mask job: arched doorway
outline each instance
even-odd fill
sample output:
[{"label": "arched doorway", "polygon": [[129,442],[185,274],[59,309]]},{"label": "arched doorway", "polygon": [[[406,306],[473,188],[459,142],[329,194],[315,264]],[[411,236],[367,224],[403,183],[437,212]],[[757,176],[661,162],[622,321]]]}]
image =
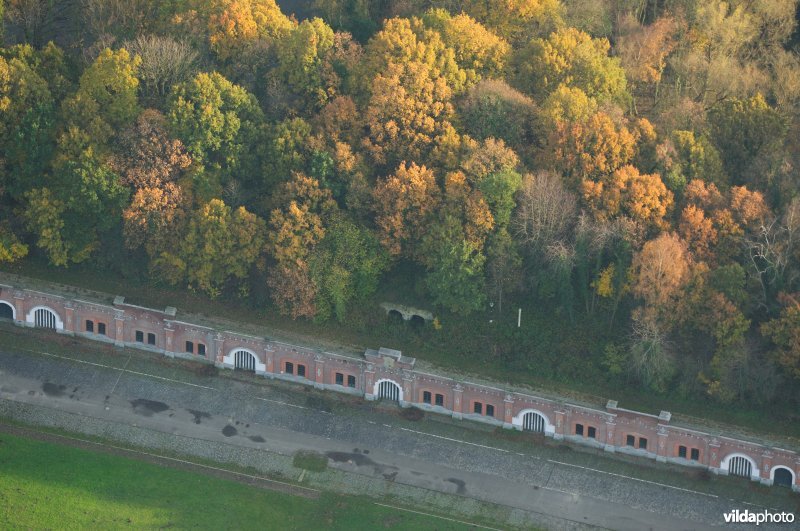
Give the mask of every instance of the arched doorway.
[{"label": "arched doorway", "polygon": [[250,352],[245,350],[238,350],[234,352],[234,365],[236,369],[247,370],[245,371],[255,372],[256,364],[256,359],[254,355]]},{"label": "arched doorway", "polygon": [[399,311],[392,309],[387,312],[387,319],[390,324],[397,325],[402,324],[404,321],[403,315]]},{"label": "arched doorway", "polygon": [[752,467],[751,463],[747,458],[740,456],[734,456],[729,460],[728,467],[729,474],[736,476],[750,478],[752,474]]},{"label": "arched doorway", "polygon": [[381,380],[376,383],[377,392],[376,393],[378,399],[387,399],[391,401],[397,402],[402,399],[402,391],[399,385],[390,380]]},{"label": "arched doorway", "polygon": [[44,308],[40,308],[35,310],[34,317],[34,323],[36,327],[43,328],[52,329],[56,329],[57,317],[55,313],[48,309]]},{"label": "arched doorway", "polygon": [[792,472],[789,468],[779,466],[773,469],[773,485],[787,487],[791,488],[794,482],[794,477]]},{"label": "arched doorway", "polygon": [[535,412],[528,412],[523,415],[522,424],[523,431],[527,431],[537,433],[544,433],[546,424],[545,418],[541,415]]},{"label": "arched doorway", "polygon": [[418,315],[412,315],[409,321],[410,324],[413,330],[422,330],[425,326],[425,322],[424,318]]},{"label": "arched doorway", "polygon": [[13,306],[9,303],[4,301],[0,301],[0,319],[4,319],[11,320],[15,319],[15,310]]}]

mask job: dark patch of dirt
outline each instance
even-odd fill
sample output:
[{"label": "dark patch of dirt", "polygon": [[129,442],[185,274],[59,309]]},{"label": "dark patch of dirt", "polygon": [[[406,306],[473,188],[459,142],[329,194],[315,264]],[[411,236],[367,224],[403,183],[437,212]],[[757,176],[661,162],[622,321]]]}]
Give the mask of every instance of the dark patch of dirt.
[{"label": "dark patch of dirt", "polygon": [[218,376],[219,372],[218,368],[212,364],[202,364],[199,366],[194,368],[194,373],[200,376],[210,377],[214,377]]},{"label": "dark patch of dirt", "polygon": [[64,385],[57,385],[49,382],[45,382],[42,386],[42,390],[47,396],[56,397],[60,397],[65,394],[66,386]]},{"label": "dark patch of dirt", "polygon": [[199,411],[197,410],[187,409],[188,412],[193,415],[195,424],[201,424],[202,419],[210,419],[212,418],[210,414],[206,412]]},{"label": "dark patch of dirt", "polygon": [[419,409],[414,407],[404,408],[401,413],[400,416],[405,419],[411,421],[419,421],[423,419],[425,415],[423,411]]},{"label": "dark patch of dirt", "polygon": [[466,486],[464,481],[460,479],[454,478],[447,478],[446,481],[455,484],[457,487],[457,494],[464,494],[466,491]]},{"label": "dark patch of dirt", "polygon": [[160,413],[168,410],[170,406],[162,402],[139,398],[130,402],[135,412],[143,416],[149,417],[156,413]]},{"label": "dark patch of dirt", "polygon": [[248,437],[252,442],[263,443],[265,442],[265,439],[261,436],[257,435],[253,435]]},{"label": "dark patch of dirt", "polygon": [[230,425],[226,425],[222,430],[222,434],[227,437],[230,437],[238,434],[238,432],[235,427]]}]

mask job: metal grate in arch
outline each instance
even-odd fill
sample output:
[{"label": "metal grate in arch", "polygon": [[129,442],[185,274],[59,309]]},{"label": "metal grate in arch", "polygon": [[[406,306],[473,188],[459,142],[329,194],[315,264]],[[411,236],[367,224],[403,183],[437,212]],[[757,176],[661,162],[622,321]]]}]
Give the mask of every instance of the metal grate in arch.
[{"label": "metal grate in arch", "polygon": [[255,372],[256,359],[249,351],[239,350],[234,353],[235,368],[253,372]]},{"label": "metal grate in arch", "polygon": [[752,474],[752,466],[749,460],[743,457],[735,456],[730,459],[728,467],[729,473],[731,475],[750,478]]},{"label": "metal grate in arch", "polygon": [[48,309],[40,308],[35,311],[34,318],[34,323],[36,327],[43,328],[52,329],[56,329],[56,317],[54,313]]},{"label": "metal grate in arch", "polygon": [[400,389],[398,385],[393,382],[389,381],[384,381],[379,383],[378,396],[380,399],[384,398],[393,401],[399,401]]},{"label": "metal grate in arch", "polygon": [[527,412],[523,417],[523,431],[529,431],[539,433],[543,433],[545,430],[545,425],[546,423],[544,417],[534,412]]}]

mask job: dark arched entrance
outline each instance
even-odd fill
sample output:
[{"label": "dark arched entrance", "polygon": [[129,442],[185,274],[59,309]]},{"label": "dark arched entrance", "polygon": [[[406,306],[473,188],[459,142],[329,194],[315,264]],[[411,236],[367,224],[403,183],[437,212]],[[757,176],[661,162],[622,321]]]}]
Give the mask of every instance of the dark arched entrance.
[{"label": "dark arched entrance", "polygon": [[402,324],[404,320],[402,315],[399,311],[392,309],[387,314],[389,323],[394,324]]},{"label": "dark arched entrance", "polygon": [[774,476],[773,485],[779,486],[783,486],[791,488],[793,479],[792,473],[789,469],[782,467],[777,467],[774,472]]},{"label": "dark arched entrance", "polygon": [[410,319],[409,321],[412,328],[418,330],[424,328],[425,324],[425,322],[424,318],[418,315],[413,315]]},{"label": "dark arched entrance", "polygon": [[12,306],[5,302],[0,301],[0,319],[14,320],[14,310]]}]

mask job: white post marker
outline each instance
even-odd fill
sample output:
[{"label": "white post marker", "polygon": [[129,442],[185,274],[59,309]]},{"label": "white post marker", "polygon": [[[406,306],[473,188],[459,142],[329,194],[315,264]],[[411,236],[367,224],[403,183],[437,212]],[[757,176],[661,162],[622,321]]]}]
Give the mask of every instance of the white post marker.
[{"label": "white post marker", "polygon": [[521,325],[521,308],[519,308],[518,311],[518,329]]}]

